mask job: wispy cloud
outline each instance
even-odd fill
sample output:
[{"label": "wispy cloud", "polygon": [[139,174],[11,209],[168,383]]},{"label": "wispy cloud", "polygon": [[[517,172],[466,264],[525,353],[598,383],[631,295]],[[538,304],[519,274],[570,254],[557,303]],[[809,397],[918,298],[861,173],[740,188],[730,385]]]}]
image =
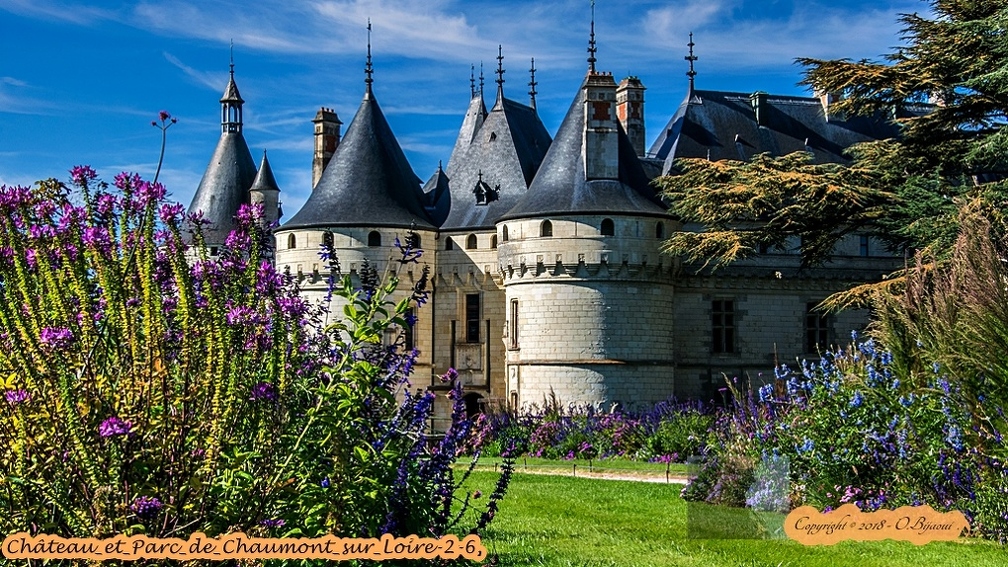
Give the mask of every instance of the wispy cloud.
[{"label": "wispy cloud", "polygon": [[223,87],[220,74],[197,70],[183,62],[169,52],[165,51],[163,55],[166,60],[174,66],[181,70],[187,76],[198,84],[205,86],[212,90],[219,90]]},{"label": "wispy cloud", "polygon": [[79,5],[74,3],[27,0],[6,0],[0,4],[0,9],[18,14],[42,19],[60,21],[83,25],[89,25],[102,20],[113,20],[118,18],[118,14],[112,10],[95,6]]}]

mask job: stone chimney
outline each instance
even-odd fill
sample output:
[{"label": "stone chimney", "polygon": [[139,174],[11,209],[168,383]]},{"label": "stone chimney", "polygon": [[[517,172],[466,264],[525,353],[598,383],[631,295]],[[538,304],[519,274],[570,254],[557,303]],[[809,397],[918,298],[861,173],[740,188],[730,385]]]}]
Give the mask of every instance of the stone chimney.
[{"label": "stone chimney", "polygon": [[827,93],[816,91],[813,95],[819,99],[823,109],[824,115],[828,123],[830,120],[831,114],[835,117],[839,117],[839,115],[833,108],[833,104],[840,101],[842,97],[841,93]]},{"label": "stone chimney", "polygon": [[585,167],[586,179],[617,179],[619,170],[618,143],[618,127],[616,107],[616,84],[611,73],[598,73],[590,70],[585,83],[585,102],[584,115],[585,131],[582,151]]},{"label": "stone chimney", "polygon": [[644,96],[645,88],[637,76],[630,76],[623,79],[616,89],[617,111],[618,119],[629,139],[637,155],[643,158],[645,150]]},{"label": "stone chimney", "polygon": [[750,97],[751,103],[754,113],[756,121],[758,126],[766,126],[769,108],[767,100],[769,95],[763,91],[755,91]]},{"label": "stone chimney", "polygon": [[313,120],[314,126],[314,150],[312,187],[316,186],[324,170],[338,147],[340,140],[342,123],[334,110],[322,107],[317,113]]}]

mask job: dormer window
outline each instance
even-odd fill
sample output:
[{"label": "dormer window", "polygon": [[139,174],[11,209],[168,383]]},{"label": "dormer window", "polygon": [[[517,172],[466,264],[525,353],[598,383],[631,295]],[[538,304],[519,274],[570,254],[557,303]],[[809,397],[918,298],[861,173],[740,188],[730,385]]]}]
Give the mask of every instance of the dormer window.
[{"label": "dormer window", "polygon": [[614,220],[607,218],[602,220],[600,230],[602,236],[614,236]]}]

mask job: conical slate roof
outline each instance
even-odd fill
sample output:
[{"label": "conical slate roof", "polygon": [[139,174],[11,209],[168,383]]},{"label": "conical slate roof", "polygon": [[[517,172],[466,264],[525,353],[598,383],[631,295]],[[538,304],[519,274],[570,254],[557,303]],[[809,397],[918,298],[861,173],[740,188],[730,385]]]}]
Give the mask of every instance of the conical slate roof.
[{"label": "conical slate roof", "polygon": [[618,179],[586,179],[583,145],[586,130],[585,115],[587,76],[567,113],[529,189],[514,207],[501,216],[500,220],[561,214],[627,214],[657,216],[668,216],[667,211],[651,187],[635,151],[620,125],[618,136]]},{"label": "conical slate roof", "polygon": [[448,161],[448,171],[452,170],[463,156],[477,133],[481,127],[488,113],[481,93],[475,92],[471,99],[452,152]]},{"label": "conical slate roof", "polygon": [[258,172],[249,192],[257,191],[262,192],[271,191],[280,192],[280,191],[265,151],[264,151]]},{"label": "conical slate roof", "polygon": [[498,89],[498,99],[460,158],[449,163],[448,176],[450,181],[451,195],[450,211],[441,228],[446,230],[467,229],[492,229],[500,216],[512,208],[527,191],[551,144],[550,136],[533,108],[503,97],[502,91]]},{"label": "conical slate roof", "polygon": [[240,104],[245,102],[241,97],[234,79],[233,66],[232,64],[232,69],[229,81],[220,100],[221,103],[230,102],[236,102]]},{"label": "conical slate roof", "polygon": [[423,190],[425,197],[425,207],[434,224],[439,225],[443,222],[448,213],[450,205],[449,179],[439,162],[438,169],[427,182],[424,186]]},{"label": "conical slate roof", "polygon": [[204,219],[210,224],[202,230],[207,243],[222,243],[230,231],[235,228],[234,216],[240,205],[249,203],[249,190],[257,175],[256,166],[246,142],[241,132],[223,132],[188,210],[191,214],[201,210]]},{"label": "conical slate roof", "polygon": [[377,102],[369,90],[365,96],[344,137],[311,195],[299,211],[284,225],[283,229],[330,226],[408,227],[434,228],[424,208],[420,182],[408,163]]}]

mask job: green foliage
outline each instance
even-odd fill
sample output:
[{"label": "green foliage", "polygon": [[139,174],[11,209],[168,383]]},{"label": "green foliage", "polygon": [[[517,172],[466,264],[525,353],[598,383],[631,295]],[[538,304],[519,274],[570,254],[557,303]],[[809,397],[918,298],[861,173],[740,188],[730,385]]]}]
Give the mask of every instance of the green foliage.
[{"label": "green foliage", "polygon": [[[453,420],[443,441],[433,444],[426,434],[434,393],[406,389],[416,352],[403,351],[401,329],[410,323],[406,313],[428,298],[422,284],[395,302],[396,277],[373,275],[357,286],[330,257],[333,295],[343,307],[343,318],[325,328],[325,309],[303,300],[293,279],[278,273],[266,259],[272,237],[263,228],[260,208],[243,206],[236,218],[238,225],[216,257],[208,256],[197,217],[182,218],[183,206],[163,204],[164,188],[124,174],[116,178],[117,192],[109,192],[89,168],[75,168],[76,193],[58,182],[43,182],[38,188],[0,187],[0,337],[14,348],[0,350],[0,534],[27,531],[82,537],[141,534],[184,538],[197,530],[213,535],[241,530],[252,536],[376,536],[381,534],[439,536],[449,532],[478,533],[493,517],[507,484],[509,466],[475,525],[462,527],[450,513],[457,485],[452,467],[462,440],[470,434],[459,384],[454,389]],[[405,250],[403,263],[419,257],[419,251]]]},{"label": "green foliage", "polygon": [[835,164],[813,164],[811,154],[800,152],[777,158],[761,153],[748,162],[683,159],[676,162],[678,174],[660,178],[655,182],[671,206],[670,212],[685,223],[700,225],[700,231],[675,231],[665,243],[664,250],[689,262],[717,268],[753,254],[762,246],[786,250],[791,238],[801,238],[803,263],[807,265],[823,263],[830,257],[835,243],[848,234],[871,224],[882,217],[887,207],[892,205],[893,197],[875,171],[856,167],[850,168]]}]

